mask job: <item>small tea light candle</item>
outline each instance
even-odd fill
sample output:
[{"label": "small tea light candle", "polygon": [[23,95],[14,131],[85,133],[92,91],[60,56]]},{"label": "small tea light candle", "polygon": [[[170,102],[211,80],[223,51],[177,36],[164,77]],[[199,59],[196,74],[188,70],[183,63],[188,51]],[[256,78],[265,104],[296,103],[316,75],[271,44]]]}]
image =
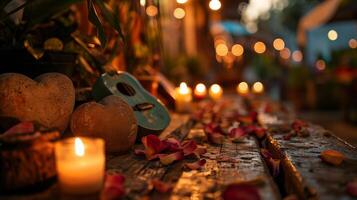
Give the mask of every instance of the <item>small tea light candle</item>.
[{"label": "small tea light candle", "polygon": [[240,82],[237,87],[237,93],[241,95],[241,96],[245,96],[248,95],[249,91],[249,87],[247,83],[245,82]]},{"label": "small tea light candle", "polygon": [[59,184],[62,191],[67,194],[78,195],[91,194],[99,192],[101,190],[103,183],[105,167],[104,140],[95,138],[75,137],[77,138],[71,138],[60,141],[55,144],[55,150],[57,171]]},{"label": "small tea light candle", "polygon": [[200,83],[196,85],[194,92],[194,97],[197,99],[203,99],[205,98],[207,94],[207,90],[205,85],[202,83]]},{"label": "small tea light candle", "polygon": [[218,100],[222,97],[223,91],[220,85],[216,84],[215,84],[211,85],[211,86],[209,90],[209,95],[212,99],[216,101],[217,100]]},{"label": "small tea light candle", "polygon": [[187,112],[191,110],[192,96],[191,88],[189,88],[185,82],[182,82],[178,88],[176,88],[175,97],[176,111],[181,112]]},{"label": "small tea light candle", "polygon": [[253,93],[258,94],[262,94],[264,91],[264,85],[260,82],[255,82],[252,87],[252,89]]}]

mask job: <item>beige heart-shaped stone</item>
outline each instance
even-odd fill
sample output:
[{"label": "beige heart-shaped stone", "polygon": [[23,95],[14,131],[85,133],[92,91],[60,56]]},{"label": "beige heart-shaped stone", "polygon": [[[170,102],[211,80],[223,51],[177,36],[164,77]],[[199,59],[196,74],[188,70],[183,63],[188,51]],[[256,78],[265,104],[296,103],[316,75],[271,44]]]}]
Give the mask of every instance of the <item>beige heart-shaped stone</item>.
[{"label": "beige heart-shaped stone", "polygon": [[137,133],[137,123],[134,112],[130,106],[119,97],[111,95],[104,98],[98,103],[94,102],[85,103],[80,106],[73,112],[71,120],[71,130],[74,135],[79,136],[99,137],[105,139],[106,151],[112,153],[125,153],[132,147],[135,142]]},{"label": "beige heart-shaped stone", "polygon": [[48,73],[40,75],[33,80],[26,76],[21,74],[12,73],[0,74],[0,117],[13,117],[18,119],[21,121],[35,121],[48,128],[56,128],[61,131],[65,130],[68,124],[71,114],[73,111],[75,100],[75,90],[72,81],[65,75],[58,73]]}]

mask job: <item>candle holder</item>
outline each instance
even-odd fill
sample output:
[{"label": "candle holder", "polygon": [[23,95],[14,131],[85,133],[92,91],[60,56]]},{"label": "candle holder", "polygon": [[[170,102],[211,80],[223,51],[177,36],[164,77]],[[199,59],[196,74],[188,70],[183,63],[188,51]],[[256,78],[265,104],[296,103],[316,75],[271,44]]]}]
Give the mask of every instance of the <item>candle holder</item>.
[{"label": "candle holder", "polygon": [[77,138],[71,138],[65,139],[56,143],[55,146],[56,164],[59,184],[62,191],[67,194],[80,195],[93,194],[99,192],[102,188],[105,170],[105,166],[104,139],[95,138],[75,137]]}]

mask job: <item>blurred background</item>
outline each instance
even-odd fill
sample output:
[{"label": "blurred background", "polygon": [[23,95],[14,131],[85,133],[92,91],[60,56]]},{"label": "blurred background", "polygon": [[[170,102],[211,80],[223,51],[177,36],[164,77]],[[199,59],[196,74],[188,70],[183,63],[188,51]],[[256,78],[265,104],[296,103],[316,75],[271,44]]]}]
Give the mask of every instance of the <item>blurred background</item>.
[{"label": "blurred background", "polygon": [[246,82],[249,86],[258,81],[264,85],[265,92],[271,99],[285,103],[293,107],[301,118],[323,125],[351,143],[357,144],[357,2],[353,0],[162,0],[86,0],[3,0],[0,4],[0,72],[20,72],[32,77],[48,71],[56,71],[67,74],[75,84],[76,88],[90,87],[101,73],[112,70],[125,70],[131,72],[143,83],[156,81],[155,75],[159,74],[165,76],[174,86],[184,81],[191,87],[201,82],[207,85],[218,83],[224,88],[225,93],[235,93],[237,85],[241,82]]}]

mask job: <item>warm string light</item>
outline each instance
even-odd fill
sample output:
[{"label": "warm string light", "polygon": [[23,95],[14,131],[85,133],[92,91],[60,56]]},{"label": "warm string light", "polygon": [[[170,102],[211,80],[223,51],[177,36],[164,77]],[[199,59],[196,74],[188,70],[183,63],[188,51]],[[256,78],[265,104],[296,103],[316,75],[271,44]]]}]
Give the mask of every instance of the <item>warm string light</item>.
[{"label": "warm string light", "polygon": [[243,46],[239,44],[235,44],[234,46],[233,44],[231,51],[233,55],[238,57],[242,55],[243,55],[244,51],[244,50]]},{"label": "warm string light", "polygon": [[334,41],[338,39],[338,35],[337,31],[336,31],[332,29],[328,32],[328,34],[327,35],[329,40]]},{"label": "warm string light", "polygon": [[287,48],[285,48],[279,52],[280,56],[284,59],[289,59],[289,58],[291,54],[290,50]]},{"label": "warm string light", "polygon": [[220,9],[221,7],[221,2],[218,0],[210,0],[209,5],[210,9],[216,11]]},{"label": "warm string light", "polygon": [[293,61],[297,62],[301,62],[303,58],[303,55],[301,51],[299,50],[297,50],[292,53],[292,57]]},{"label": "warm string light", "polygon": [[209,90],[209,93],[210,97],[214,100],[219,100],[221,97],[223,93],[223,91],[220,85],[216,84],[215,84],[211,85],[211,86]]},{"label": "warm string light", "polygon": [[194,92],[195,97],[201,99],[205,98],[207,94],[207,90],[205,85],[202,83],[200,83],[196,85]]},{"label": "warm string light", "polygon": [[260,82],[255,82],[252,87],[252,91],[257,94],[263,93],[264,91],[264,85]]},{"label": "warm string light", "polygon": [[350,48],[354,49],[357,48],[357,40],[355,39],[350,39],[348,43]]},{"label": "warm string light", "polygon": [[254,49],[256,53],[261,54],[265,52],[266,50],[266,45],[262,42],[259,41],[254,44]]},{"label": "warm string light", "polygon": [[189,93],[189,89],[186,83],[185,82],[181,82],[179,88],[179,93],[182,94],[188,94]]},{"label": "warm string light", "polygon": [[146,0],[140,0],[140,5],[144,7],[146,4]]},{"label": "warm string light", "polygon": [[316,64],[316,68],[320,71],[321,71],[325,70],[326,66],[326,65],[324,60],[317,60],[315,66]]},{"label": "warm string light", "polygon": [[151,17],[153,17],[157,15],[158,13],[158,8],[156,6],[152,5],[151,5],[147,7],[146,10],[146,14]]},{"label": "warm string light", "polygon": [[184,4],[188,2],[188,0],[176,0],[176,2],[180,4]]},{"label": "warm string light", "polygon": [[237,85],[237,89],[236,87],[238,94],[245,95],[249,93],[249,87],[247,83],[245,82],[241,82]]},{"label": "warm string light", "polygon": [[218,44],[216,47],[216,54],[223,57],[227,55],[229,50],[228,49],[227,45],[222,43],[223,44]]},{"label": "warm string light", "polygon": [[273,46],[276,50],[280,51],[284,49],[285,47],[285,42],[280,38],[276,38],[273,42]]},{"label": "warm string light", "polygon": [[173,14],[176,19],[183,19],[184,18],[186,14],[184,9],[182,8],[177,8],[175,9]]}]

